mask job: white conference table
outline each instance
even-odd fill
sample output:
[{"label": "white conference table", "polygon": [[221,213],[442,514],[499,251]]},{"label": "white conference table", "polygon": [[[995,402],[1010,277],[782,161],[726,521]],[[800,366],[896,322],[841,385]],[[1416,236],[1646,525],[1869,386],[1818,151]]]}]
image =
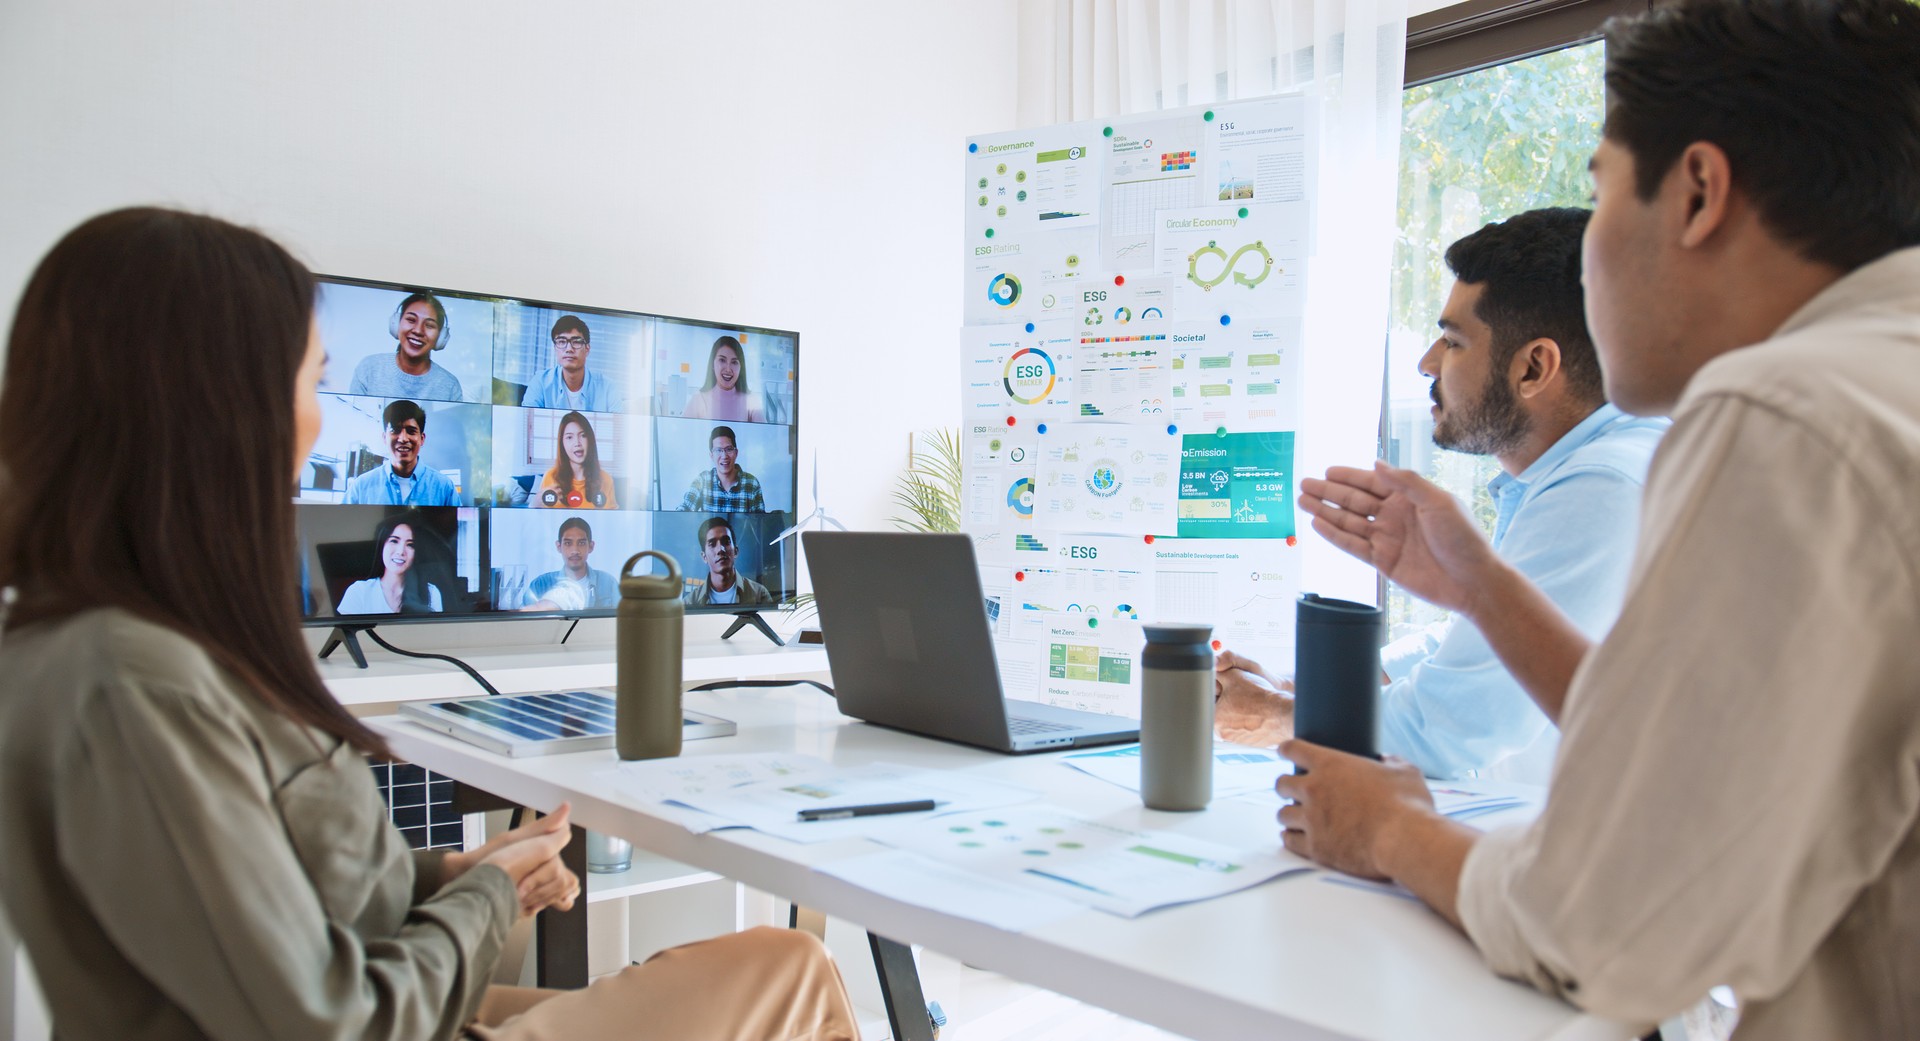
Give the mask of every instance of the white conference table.
[{"label": "white conference table", "polygon": [[[1243,1041],[1252,1038],[1456,1041],[1622,1041],[1636,1033],[1491,974],[1467,940],[1425,907],[1400,895],[1331,882],[1324,871],[1288,876],[1215,900],[1153,911],[1131,921],[1091,909],[1018,935],[944,910],[881,896],[816,871],[815,866],[883,848],[864,838],[803,845],[739,828],[696,835],[618,793],[604,774],[618,762],[612,750],[512,760],[390,716],[372,719],[402,758],[518,804],[546,812],[570,801],[576,825],[627,838],[643,849],[741,882],[900,942],[919,944],[972,964],[1192,1038]],[[810,687],[688,694],[685,707],[737,721],[737,736],[686,743],[684,756],[778,752],[811,754],[840,766],[898,762],[967,772],[1040,790],[1043,799],[1124,827],[1164,829],[1239,845],[1276,839],[1270,810],[1225,800],[1190,815],[1145,810],[1136,794],[1060,764],[1059,755],[1010,757],[861,724],[840,714],[831,699]]]}]

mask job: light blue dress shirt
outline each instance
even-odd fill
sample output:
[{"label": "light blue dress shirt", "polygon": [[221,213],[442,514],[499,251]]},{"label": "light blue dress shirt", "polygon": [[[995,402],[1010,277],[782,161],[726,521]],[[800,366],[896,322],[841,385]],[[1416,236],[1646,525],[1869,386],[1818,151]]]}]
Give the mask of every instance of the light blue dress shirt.
[{"label": "light blue dress shirt", "polygon": [[[589,568],[588,581],[591,591],[588,609],[610,609],[618,606],[621,594],[618,580],[607,572]],[[530,583],[520,606],[525,607],[537,602],[567,577],[563,569],[540,575]]]},{"label": "light blue dress shirt", "polygon": [[555,365],[539,373],[528,387],[522,401],[522,406],[595,412],[619,413],[625,411],[623,397],[611,381],[590,370],[584,373],[581,390],[577,394],[567,389],[561,369]]},{"label": "light blue dress shirt", "polygon": [[345,503],[414,506],[457,506],[461,504],[455,485],[441,472],[425,465],[416,465],[412,477],[412,488],[403,495],[399,479],[393,472],[391,465],[383,465],[349,480]]},{"label": "light blue dress shirt", "polygon": [[[1635,418],[1605,404],[1564,435],[1520,475],[1499,474],[1488,485],[1496,510],[1494,550],[1538,586],[1588,637],[1598,639],[1611,627],[1622,603],[1636,537],[1642,491],[1653,452],[1670,423],[1664,418]],[[1390,682],[1382,693],[1379,750],[1410,760],[1433,778],[1469,777],[1535,744],[1549,728],[1549,721],[1500,662],[1478,629],[1461,618],[1388,645],[1381,658]]]}]

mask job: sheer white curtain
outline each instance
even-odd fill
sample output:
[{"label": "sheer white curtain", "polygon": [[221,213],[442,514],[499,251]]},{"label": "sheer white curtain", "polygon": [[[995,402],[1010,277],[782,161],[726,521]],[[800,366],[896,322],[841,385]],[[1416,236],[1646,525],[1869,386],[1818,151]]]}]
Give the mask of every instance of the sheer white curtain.
[{"label": "sheer white curtain", "polygon": [[[1038,0],[1021,5],[1017,104],[1021,126],[1030,127],[1293,92],[1307,93],[1318,101],[1320,141],[1316,181],[1315,228],[1308,279],[1304,373],[1307,390],[1296,463],[1301,476],[1319,475],[1330,465],[1369,465],[1377,451],[1386,338],[1407,14],[1407,0]],[[1373,572],[1309,534],[1302,588],[1372,603],[1378,588]]]}]

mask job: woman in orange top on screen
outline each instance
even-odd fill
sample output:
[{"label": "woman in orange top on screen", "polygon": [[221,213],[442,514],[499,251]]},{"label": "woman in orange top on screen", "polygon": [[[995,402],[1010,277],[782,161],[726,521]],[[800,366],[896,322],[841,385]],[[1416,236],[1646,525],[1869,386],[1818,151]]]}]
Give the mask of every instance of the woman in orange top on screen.
[{"label": "woman in orange top on screen", "polygon": [[587,418],[579,412],[571,411],[562,416],[554,465],[543,478],[539,494],[539,503],[545,507],[579,509],[618,509],[613,478],[602,468],[598,458],[597,439]]}]

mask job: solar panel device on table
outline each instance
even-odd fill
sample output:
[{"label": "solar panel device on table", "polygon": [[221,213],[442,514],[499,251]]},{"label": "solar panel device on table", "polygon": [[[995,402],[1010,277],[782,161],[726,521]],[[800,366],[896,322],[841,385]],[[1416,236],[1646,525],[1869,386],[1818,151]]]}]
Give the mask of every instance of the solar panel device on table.
[{"label": "solar panel device on table", "polygon": [[[520,757],[612,748],[615,741],[616,702],[613,693],[604,689],[538,693],[401,704],[399,712],[413,721],[500,754]],[[731,720],[683,710],[683,740],[734,735],[738,729]]]}]

